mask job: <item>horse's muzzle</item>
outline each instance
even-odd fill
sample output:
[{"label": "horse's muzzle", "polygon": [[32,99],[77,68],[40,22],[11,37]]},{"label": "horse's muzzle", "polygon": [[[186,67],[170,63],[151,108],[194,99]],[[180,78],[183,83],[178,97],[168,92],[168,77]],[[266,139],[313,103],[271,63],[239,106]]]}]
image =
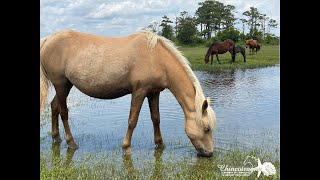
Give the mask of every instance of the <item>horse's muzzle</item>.
[{"label": "horse's muzzle", "polygon": [[206,150],[201,149],[199,150],[198,151],[197,156],[200,157],[212,157],[213,156],[213,152],[206,151]]}]

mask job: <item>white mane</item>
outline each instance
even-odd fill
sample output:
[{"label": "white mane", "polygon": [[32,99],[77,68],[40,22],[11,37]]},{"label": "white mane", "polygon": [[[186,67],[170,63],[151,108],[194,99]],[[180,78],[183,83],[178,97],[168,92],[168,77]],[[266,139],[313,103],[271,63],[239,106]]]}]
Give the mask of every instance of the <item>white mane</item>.
[{"label": "white mane", "polygon": [[[197,78],[190,67],[190,63],[182,54],[177,48],[172,41],[169,40],[164,37],[160,36],[157,35],[152,32],[148,31],[141,31],[141,32],[146,34],[148,40],[147,43],[148,48],[153,49],[159,41],[173,54],[180,63],[184,69],[194,86],[196,92],[195,99],[196,117],[196,121],[199,122],[202,118],[202,105],[205,99],[206,99],[203,93],[203,91],[199,82]],[[213,121],[209,121],[211,122],[207,122],[211,128],[213,128],[215,124]],[[210,100],[208,103],[209,103],[210,106]]]}]

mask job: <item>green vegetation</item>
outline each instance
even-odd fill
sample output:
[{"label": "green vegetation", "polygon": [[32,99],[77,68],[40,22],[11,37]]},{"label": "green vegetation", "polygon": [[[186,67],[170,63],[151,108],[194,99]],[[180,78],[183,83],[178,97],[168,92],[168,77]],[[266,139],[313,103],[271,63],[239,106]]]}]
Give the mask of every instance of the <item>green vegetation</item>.
[{"label": "green vegetation", "polygon": [[[223,41],[227,39],[231,39],[236,42],[242,42],[247,39],[256,39],[260,43],[264,44],[279,45],[279,38],[273,34],[271,34],[269,30],[277,28],[278,24],[274,19],[269,18],[266,14],[262,14],[256,7],[250,7],[249,10],[242,12],[243,18],[235,17],[236,8],[233,5],[225,4],[215,0],[207,0],[203,2],[199,2],[194,16],[190,15],[187,11],[180,12],[180,16],[176,17],[172,22],[166,14],[162,18],[162,22],[160,25],[160,29],[159,34],[173,41],[177,44],[184,45],[208,45],[215,41]],[[242,24],[242,29],[237,29],[234,25],[238,23]],[[156,33],[156,28],[152,30]],[[174,24],[174,27],[169,24]]]},{"label": "green vegetation", "polygon": [[[259,179],[279,179],[280,175],[280,170],[279,151],[277,150],[271,153],[263,152],[259,149],[244,152],[237,149],[233,149],[235,150],[223,152],[216,152],[212,158],[196,158],[184,157],[181,159],[174,161],[170,158],[164,158],[162,155],[170,152],[159,150],[154,150],[154,156],[149,159],[145,159],[145,157],[127,156],[122,156],[122,161],[115,158],[121,158],[121,154],[116,152],[111,155],[84,155],[76,160],[72,160],[69,156],[60,158],[58,157],[51,157],[52,154],[47,154],[42,153],[40,156],[40,179],[234,179],[234,177],[230,177],[222,176],[220,170],[217,165],[227,165],[230,167],[243,167],[245,158],[249,155],[257,157],[263,162],[271,162],[276,168],[276,174],[266,177],[261,172]],[[255,179],[257,176],[257,172],[253,172],[250,176],[238,176],[237,179]],[[251,160],[253,167],[257,167],[257,163]]]},{"label": "green vegetation", "polygon": [[179,47],[179,49],[190,62],[193,70],[208,71],[213,72],[224,71],[228,71],[236,69],[248,69],[253,68],[273,66],[279,64],[280,62],[279,46],[275,45],[274,46],[264,45],[261,49],[257,54],[251,55],[249,54],[249,50],[250,49],[246,48],[246,63],[243,62],[243,57],[241,53],[237,53],[235,62],[231,64],[231,54],[228,52],[224,54],[219,55],[219,59],[221,63],[219,65],[214,55],[213,59],[213,63],[214,64],[210,65],[210,61],[206,66],[204,62],[204,57],[207,51],[208,47]]}]

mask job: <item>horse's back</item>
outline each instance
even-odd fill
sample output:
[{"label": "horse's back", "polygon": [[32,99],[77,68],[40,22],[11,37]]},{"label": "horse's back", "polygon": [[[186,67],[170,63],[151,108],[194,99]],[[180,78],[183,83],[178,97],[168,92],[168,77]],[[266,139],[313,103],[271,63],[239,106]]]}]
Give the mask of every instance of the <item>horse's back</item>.
[{"label": "horse's back", "polygon": [[246,45],[247,45],[251,48],[256,48],[258,44],[257,41],[258,40],[250,39],[248,40],[246,40]]},{"label": "horse's back", "polygon": [[[66,78],[82,92],[90,96],[100,98],[115,98],[130,93],[131,88],[131,84],[130,80],[132,75],[132,71],[137,64],[142,64],[141,62],[137,63],[137,61],[142,61],[147,58],[149,55],[147,47],[146,38],[143,34],[136,34],[126,37],[118,38],[97,36],[70,30],[66,30],[52,35],[47,41],[46,49],[41,52],[43,55],[43,61],[42,63],[45,68],[49,78],[53,84],[60,83],[61,79]],[[142,69],[147,66],[140,66],[140,69]]]}]

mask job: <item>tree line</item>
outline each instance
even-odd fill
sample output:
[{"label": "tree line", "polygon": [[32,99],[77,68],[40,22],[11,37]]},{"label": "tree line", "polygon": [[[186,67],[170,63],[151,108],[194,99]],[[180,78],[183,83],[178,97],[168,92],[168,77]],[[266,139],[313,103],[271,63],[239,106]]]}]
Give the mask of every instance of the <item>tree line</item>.
[{"label": "tree line", "polygon": [[[270,33],[270,29],[277,28],[278,24],[275,20],[268,17],[264,14],[260,13],[258,9],[254,7],[250,7],[250,9],[242,13],[245,18],[236,18],[234,14],[235,12],[235,6],[231,5],[226,5],[218,1],[212,0],[203,1],[198,3],[199,7],[196,11],[194,16],[192,16],[186,11],[181,12],[179,17],[177,17],[173,20],[169,19],[165,14],[162,18],[162,21],[160,25],[161,30],[157,33],[179,44],[185,45],[194,44],[204,44],[209,45],[214,41],[222,41],[226,39],[231,39],[236,42],[242,42],[247,39],[255,39],[262,43],[269,44],[279,44],[279,37]],[[242,29],[240,30],[235,27],[236,23],[242,23]],[[248,33],[244,33],[246,29]]]}]

